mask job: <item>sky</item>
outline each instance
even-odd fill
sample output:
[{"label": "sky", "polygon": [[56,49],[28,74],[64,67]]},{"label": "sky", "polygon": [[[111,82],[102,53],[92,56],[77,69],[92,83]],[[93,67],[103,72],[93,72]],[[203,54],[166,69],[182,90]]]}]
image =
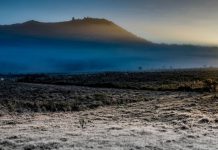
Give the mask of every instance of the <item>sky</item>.
[{"label": "sky", "polygon": [[29,20],[34,20],[46,22],[52,22],[69,20],[73,17],[78,18],[89,17],[104,18],[108,19],[137,35],[150,41],[158,43],[181,44],[186,44],[209,45],[218,46],[218,0],[0,0],[0,24],[10,24],[22,22]]}]

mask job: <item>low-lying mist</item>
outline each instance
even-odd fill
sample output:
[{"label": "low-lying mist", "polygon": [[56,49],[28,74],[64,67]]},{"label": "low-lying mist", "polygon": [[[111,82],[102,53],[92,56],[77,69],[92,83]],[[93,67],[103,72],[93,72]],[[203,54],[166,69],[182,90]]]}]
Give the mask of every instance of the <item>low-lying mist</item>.
[{"label": "low-lying mist", "polygon": [[208,47],[190,46],[169,45],[155,44],[134,44],[101,42],[79,41],[47,39],[18,37],[20,38],[13,37],[15,38],[8,40],[4,38],[6,40],[0,40],[0,73],[65,73],[88,72],[115,71],[133,71],[153,69],[182,68],[192,68],[206,66],[217,66],[217,59],[218,57],[217,48]]}]

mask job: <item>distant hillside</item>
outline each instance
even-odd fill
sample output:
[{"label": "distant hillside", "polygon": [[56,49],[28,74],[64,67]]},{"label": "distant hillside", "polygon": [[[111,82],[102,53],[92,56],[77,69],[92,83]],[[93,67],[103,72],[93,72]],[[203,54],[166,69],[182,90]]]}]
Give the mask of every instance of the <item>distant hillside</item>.
[{"label": "distant hillside", "polygon": [[98,41],[111,42],[135,42],[146,43],[147,41],[138,37],[122,28],[114,23],[105,19],[89,18],[85,18],[83,19],[73,19],[70,21],[61,22],[53,23],[45,23],[32,20],[19,24],[8,25],[4,25],[0,26],[0,32],[8,33],[16,35],[24,36],[41,37],[56,38],[60,38],[74,40]]},{"label": "distant hillside", "polygon": [[210,66],[218,67],[218,47],[210,47],[186,45],[176,45],[156,44],[138,37],[112,22],[105,19],[87,18],[82,19],[73,19],[69,21],[54,23],[45,23],[34,21],[28,21],[20,24],[6,25],[0,25],[0,73],[64,73],[87,72],[118,71],[139,71],[150,69],[185,68],[195,68]]}]

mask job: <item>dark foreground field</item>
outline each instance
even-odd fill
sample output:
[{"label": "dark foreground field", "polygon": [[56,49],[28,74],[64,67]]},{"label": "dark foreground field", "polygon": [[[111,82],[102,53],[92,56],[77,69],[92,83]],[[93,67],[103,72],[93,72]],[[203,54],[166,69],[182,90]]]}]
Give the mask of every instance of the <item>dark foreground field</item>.
[{"label": "dark foreground field", "polygon": [[214,69],[192,69],[170,70],[166,71],[144,72],[112,72],[93,74],[64,75],[49,75],[45,74],[31,75],[24,75],[19,77],[18,80],[19,82],[32,83],[39,83],[61,85],[72,85],[94,87],[110,88],[125,89],[145,90],[162,91],[188,91],[205,92],[213,90],[210,86],[217,82],[218,82],[218,69]]},{"label": "dark foreground field", "polygon": [[23,149],[27,150],[36,149],[122,149],[126,150],[137,149],[159,150],[164,149],[218,149],[218,99],[216,95],[216,84],[218,77],[218,71],[214,69],[210,70],[186,70],[170,72],[126,73],[110,73],[78,75],[44,75],[4,76],[4,80],[0,81],[0,149]]}]

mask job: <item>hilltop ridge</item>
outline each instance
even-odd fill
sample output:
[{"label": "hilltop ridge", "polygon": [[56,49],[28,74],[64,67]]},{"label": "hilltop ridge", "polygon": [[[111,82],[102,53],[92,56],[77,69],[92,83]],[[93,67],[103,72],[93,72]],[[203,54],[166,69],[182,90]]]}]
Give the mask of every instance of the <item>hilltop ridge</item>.
[{"label": "hilltop ridge", "polygon": [[82,40],[93,40],[111,42],[134,42],[147,43],[148,41],[138,37],[119,26],[114,23],[113,22],[103,18],[93,18],[87,17],[82,19],[78,19],[72,18],[72,19],[68,21],[58,22],[41,22],[33,20],[27,21],[23,23],[8,25],[1,25],[0,28],[0,32],[2,31],[7,33],[19,35],[24,35],[34,37],[34,36],[41,37],[60,38]]}]

